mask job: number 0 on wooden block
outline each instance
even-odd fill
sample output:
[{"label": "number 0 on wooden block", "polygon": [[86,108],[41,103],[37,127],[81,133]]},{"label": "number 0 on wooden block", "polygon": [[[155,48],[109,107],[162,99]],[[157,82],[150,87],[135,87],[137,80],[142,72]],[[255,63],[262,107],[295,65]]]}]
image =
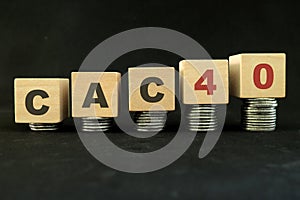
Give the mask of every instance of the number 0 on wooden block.
[{"label": "number 0 on wooden block", "polygon": [[181,99],[184,104],[227,104],[229,100],[228,99],[228,60],[184,60],[179,63],[180,77],[180,93]]},{"label": "number 0 on wooden block", "polygon": [[286,71],[285,66],[285,54],[283,53],[256,54],[251,54],[242,54],[230,56],[229,60],[230,76],[230,91],[231,95],[242,98],[276,97],[285,97],[285,75]]}]

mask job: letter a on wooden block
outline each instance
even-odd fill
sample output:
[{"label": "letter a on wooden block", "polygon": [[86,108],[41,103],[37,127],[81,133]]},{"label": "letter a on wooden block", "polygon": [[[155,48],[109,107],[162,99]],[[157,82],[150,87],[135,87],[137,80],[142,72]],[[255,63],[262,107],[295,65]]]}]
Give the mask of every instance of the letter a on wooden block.
[{"label": "letter a on wooden block", "polygon": [[184,60],[179,63],[180,75],[180,93],[181,99],[184,104],[227,104],[229,100],[228,99],[229,94],[228,87],[228,60]]},{"label": "letter a on wooden block", "polygon": [[157,110],[155,111],[163,110],[170,111],[175,110],[175,69],[172,67],[141,67],[137,68],[129,68],[129,79],[128,77],[129,85],[129,111],[144,111]]},{"label": "letter a on wooden block", "polygon": [[71,76],[72,82],[72,117],[118,117],[118,102],[119,94],[118,96],[121,74],[117,72],[73,72]]},{"label": "letter a on wooden block", "polygon": [[286,55],[283,53],[261,53],[253,54],[248,53],[246,54],[242,54],[230,56],[229,60],[230,80],[230,94],[237,97],[242,98],[258,98],[269,97],[280,98],[285,97],[285,90],[286,62]]},{"label": "letter a on wooden block", "polygon": [[14,82],[15,96],[15,123],[58,123],[62,121],[68,117],[69,111],[69,79],[51,78],[16,78]]}]

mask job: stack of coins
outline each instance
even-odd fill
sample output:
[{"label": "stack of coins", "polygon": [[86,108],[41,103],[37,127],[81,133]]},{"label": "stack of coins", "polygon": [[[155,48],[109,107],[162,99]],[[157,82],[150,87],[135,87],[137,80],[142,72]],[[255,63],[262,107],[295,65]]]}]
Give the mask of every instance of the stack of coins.
[{"label": "stack of coins", "polygon": [[167,111],[142,111],[140,112],[136,112],[135,115],[135,122],[137,126],[137,130],[139,131],[152,132],[158,132],[164,129],[165,124],[167,117]]},{"label": "stack of coins", "polygon": [[196,105],[191,105],[190,111],[188,115],[189,125],[189,130],[192,131],[197,131],[201,132],[214,131],[217,127],[216,107],[216,105],[210,104],[194,104]]},{"label": "stack of coins", "polygon": [[59,129],[59,124],[57,123],[52,123],[54,124],[48,123],[29,123],[30,130],[35,131],[54,131]]},{"label": "stack of coins", "polygon": [[276,111],[277,103],[276,99],[272,98],[252,98],[248,99],[244,99],[243,101],[242,112],[242,125],[243,129],[250,131],[271,131],[275,130],[276,126]]},{"label": "stack of coins", "polygon": [[81,118],[81,130],[84,132],[97,132],[102,131],[102,132],[110,130],[112,125],[112,118],[106,117],[84,117],[86,118]]}]

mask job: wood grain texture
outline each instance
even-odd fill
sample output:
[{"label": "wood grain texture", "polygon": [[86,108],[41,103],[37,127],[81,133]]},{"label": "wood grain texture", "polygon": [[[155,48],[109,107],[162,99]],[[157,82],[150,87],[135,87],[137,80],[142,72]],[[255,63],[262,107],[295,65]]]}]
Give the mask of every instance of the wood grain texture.
[{"label": "wood grain texture", "polygon": [[[249,53],[245,54],[241,54],[230,56],[229,60],[230,82],[230,95],[241,98],[249,98],[268,97],[281,98],[285,97],[286,93],[286,55],[283,53]],[[254,79],[255,70],[258,75],[256,82],[260,82],[262,86],[263,85],[267,84],[268,79],[271,80],[266,69],[257,70],[257,66],[263,64],[263,65],[267,64],[271,67],[270,74],[273,73],[273,80],[271,85],[267,88],[259,88],[255,82],[255,77]]]},{"label": "wood grain texture", "polygon": [[[55,78],[17,78],[14,80],[15,108],[15,123],[58,123],[62,121],[69,116],[69,79]],[[40,109],[44,105],[49,107],[48,111],[44,114],[40,115],[35,115],[30,113],[26,107],[26,97],[28,93],[35,90],[43,90],[48,94],[48,98],[42,98],[38,95],[34,97],[33,102],[33,107],[36,109]]]},{"label": "wood grain texture", "polygon": [[[134,68],[129,68],[128,73],[129,79],[128,77],[129,85],[129,111],[134,111],[165,110],[170,111],[175,110],[175,69],[172,67],[142,67],[138,68],[136,67]],[[140,89],[142,82],[149,77],[154,77],[158,78],[163,81],[163,85],[158,85],[154,83],[149,84],[148,93],[150,96],[154,96],[160,93],[164,95],[160,101],[156,102],[149,102],[144,99],[141,94]]]},{"label": "wood grain texture", "polygon": [[[180,95],[181,101],[185,104],[228,104],[229,100],[228,99],[229,94],[228,77],[228,60],[184,60],[179,63],[180,79]],[[196,90],[195,87],[196,82],[198,81],[207,70],[213,70],[213,84],[215,85],[216,89],[212,91],[212,94],[208,94],[206,90]],[[207,79],[202,83],[207,85]]]},{"label": "wood grain texture", "polygon": [[[121,74],[117,72],[74,72],[71,74],[72,90],[72,117],[117,117],[118,113],[119,95],[118,96]],[[99,83],[102,89],[105,98],[108,105],[108,107],[102,107],[97,103],[91,104],[90,107],[84,108],[83,105],[85,99],[91,84],[92,83]]]}]

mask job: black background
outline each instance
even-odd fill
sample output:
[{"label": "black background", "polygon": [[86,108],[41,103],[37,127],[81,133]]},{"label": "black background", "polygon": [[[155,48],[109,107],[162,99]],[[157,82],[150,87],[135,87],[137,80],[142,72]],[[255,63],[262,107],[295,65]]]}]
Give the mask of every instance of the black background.
[{"label": "black background", "polygon": [[[298,59],[300,40],[299,3],[286,3],[286,1],[240,1],[235,3],[227,1],[198,1],[193,3],[185,1],[32,1],[9,1],[0,3],[0,64],[1,68],[0,79],[1,98],[0,173],[0,196],[9,197],[91,198],[95,197],[156,198],[161,197],[173,199],[191,197],[232,197],[299,198],[300,168],[300,150],[299,107],[299,74]],[[256,134],[243,132],[238,128],[240,117],[240,103],[238,99],[231,98],[224,132],[212,153],[202,161],[197,158],[197,151],[203,136],[198,137],[189,151],[180,159],[169,167],[157,172],[141,175],[126,174],[112,170],[92,158],[83,147],[71,123],[61,133],[43,134],[30,133],[24,125],[15,125],[13,119],[13,78],[18,77],[70,77],[70,72],[77,70],[85,57],[94,47],[107,38],[122,31],[145,26],[170,28],[188,35],[200,43],[210,54],[213,58],[226,58],[230,55],[242,52],[285,52],[287,56],[287,98],[279,101],[278,116],[278,130],[270,134]],[[127,67],[154,61],[164,63],[178,68],[178,59],[157,52],[145,51],[121,59],[115,63],[118,71],[126,71]],[[139,144],[139,148],[161,144],[167,138],[172,138],[172,133],[163,137],[159,137],[154,141],[149,140],[147,145]],[[134,147],[128,142],[129,149]],[[121,136],[116,134],[116,140]]]}]

